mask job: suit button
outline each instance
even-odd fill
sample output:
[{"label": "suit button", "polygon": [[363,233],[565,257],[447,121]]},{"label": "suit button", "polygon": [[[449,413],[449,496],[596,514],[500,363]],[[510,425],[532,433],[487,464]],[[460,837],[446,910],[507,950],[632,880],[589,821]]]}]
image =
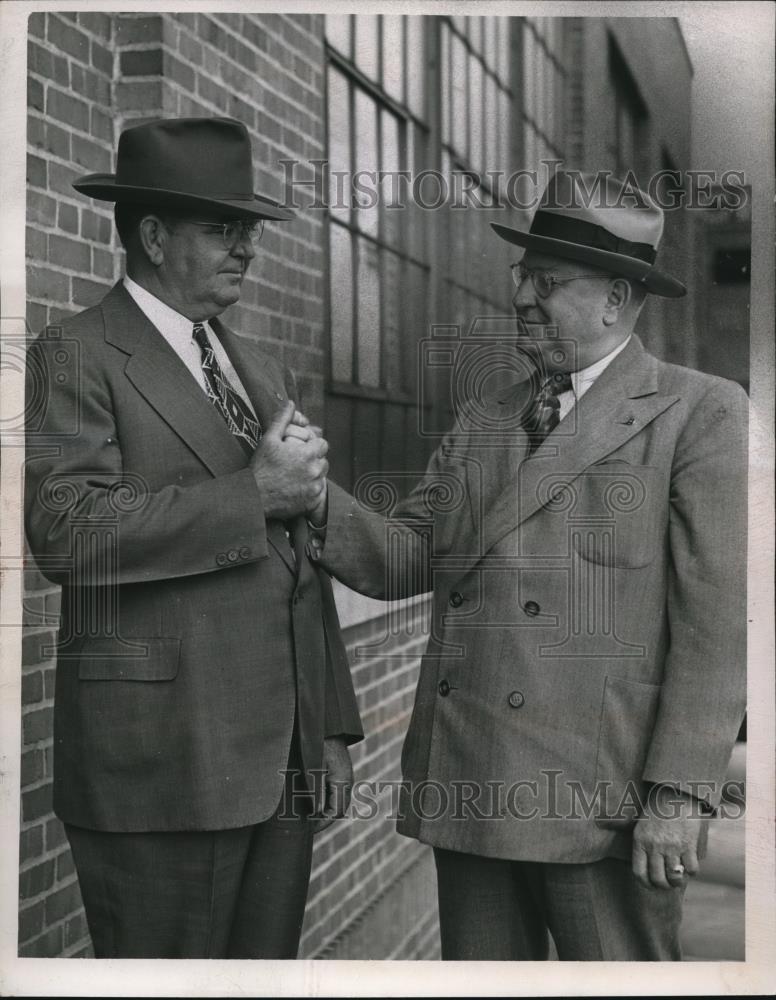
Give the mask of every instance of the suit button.
[{"label": "suit button", "polygon": [[239,551],[239,556],[244,559],[250,557],[250,548],[246,546],[242,546]]},{"label": "suit button", "polygon": [[233,550],[229,550],[227,558],[229,562],[237,561],[238,557],[238,553],[236,549],[231,549]]},{"label": "suit button", "polygon": [[441,696],[445,697],[449,694],[451,689],[449,683],[445,678],[439,684],[438,689]]},{"label": "suit button", "polygon": [[219,566],[225,565],[227,561],[227,557],[225,553],[218,553],[216,557],[216,561]]},{"label": "suit button", "polygon": [[464,600],[463,595],[459,592],[455,591],[450,594],[449,602],[451,606],[457,608],[461,606]]},{"label": "suit button", "polygon": [[509,695],[508,699],[510,706],[517,709],[523,706],[525,700],[522,692],[518,691],[514,691]]},{"label": "suit button", "polygon": [[534,601],[529,601],[524,604],[523,609],[526,614],[530,616],[535,616],[539,614],[541,609],[539,605]]}]

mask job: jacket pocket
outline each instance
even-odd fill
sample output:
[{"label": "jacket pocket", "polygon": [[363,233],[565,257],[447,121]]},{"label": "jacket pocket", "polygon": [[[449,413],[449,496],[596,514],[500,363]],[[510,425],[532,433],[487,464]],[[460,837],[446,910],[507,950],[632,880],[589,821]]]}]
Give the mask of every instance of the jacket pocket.
[{"label": "jacket pocket", "polygon": [[642,568],[653,562],[661,547],[661,528],[668,514],[668,496],[660,494],[660,474],[657,468],[630,464],[623,461],[600,462],[585,470],[574,483],[575,503],[568,516],[574,551],[588,562],[620,568]]},{"label": "jacket pocket", "polygon": [[617,828],[633,823],[639,814],[639,803],[643,788],[642,775],[659,703],[661,686],[638,682],[614,675],[608,675],[605,680],[597,750],[596,777],[597,826]]},{"label": "jacket pocket", "polygon": [[81,681],[161,681],[172,680],[178,675],[181,641],[178,637],[141,637],[133,636],[122,639],[107,639],[101,638],[87,639],[82,646],[79,657],[78,676]]}]

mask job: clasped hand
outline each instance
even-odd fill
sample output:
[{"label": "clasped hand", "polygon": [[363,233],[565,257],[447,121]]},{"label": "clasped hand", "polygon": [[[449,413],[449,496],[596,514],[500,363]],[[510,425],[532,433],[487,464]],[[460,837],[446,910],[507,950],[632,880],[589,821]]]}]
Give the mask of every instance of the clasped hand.
[{"label": "clasped hand", "polygon": [[308,514],[325,509],[328,444],[322,436],[320,428],[312,426],[307,418],[296,409],[293,401],[287,401],[263,435],[251,460],[250,464],[262,501],[265,517],[287,520],[304,513]]}]

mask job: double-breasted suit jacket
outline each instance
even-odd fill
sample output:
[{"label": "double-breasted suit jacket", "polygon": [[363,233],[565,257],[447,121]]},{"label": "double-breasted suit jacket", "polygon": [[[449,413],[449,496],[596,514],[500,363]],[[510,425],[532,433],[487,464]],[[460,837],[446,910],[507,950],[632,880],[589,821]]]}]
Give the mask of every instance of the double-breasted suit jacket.
[{"label": "double-breasted suit jacket", "polygon": [[[292,526],[293,551],[282,524],[265,518],[247,456],[184,365],[120,284],[98,305],[43,333],[30,348],[28,367],[28,433],[26,479],[26,528],[30,547],[45,575],[63,585],[54,715],[54,808],[63,821],[103,831],[217,830],[257,823],[271,816],[280,798],[296,714],[304,766],[308,771],[321,768],[324,735],[343,735],[351,742],[363,736],[328,576],[306,558],[306,522],[300,517]],[[212,321],[265,429],[284,400],[296,397],[291,373],[253,344]]]},{"label": "double-breasted suit jacket", "polygon": [[[431,630],[402,757],[406,787],[398,830],[435,846],[489,856],[540,861],[585,862],[611,855],[629,856],[633,818],[647,783],[671,782],[716,805],[745,704],[745,622],[747,398],[738,385],[655,359],[635,336],[530,458],[518,418],[525,403],[521,386],[493,394],[484,411],[486,433],[461,420],[436,451],[420,484],[387,520],[331,485],[327,536],[321,555],[323,565],[350,587],[384,599],[434,589]],[[493,427],[504,429],[494,442]]]}]

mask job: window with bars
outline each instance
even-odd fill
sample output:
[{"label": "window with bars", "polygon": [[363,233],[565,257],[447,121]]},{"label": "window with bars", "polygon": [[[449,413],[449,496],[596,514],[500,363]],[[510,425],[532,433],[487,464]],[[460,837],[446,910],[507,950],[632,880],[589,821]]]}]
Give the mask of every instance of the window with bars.
[{"label": "window with bars", "polygon": [[[512,153],[514,106],[511,51],[516,20],[504,17],[434,17],[360,14],[326,16],[329,276],[328,287],[329,342],[326,402],[327,435],[338,444],[329,454],[332,478],[351,490],[363,472],[400,470],[420,474],[437,440],[418,431],[421,426],[449,427],[450,405],[434,391],[422,393],[425,408],[434,409],[431,419],[419,410],[419,379],[432,378],[420,362],[420,341],[429,335],[431,323],[456,323],[465,329],[475,315],[509,313],[511,278],[489,266],[481,248],[496,241],[488,225],[493,215],[466,207],[450,208],[456,173],[487,200],[492,183],[487,172],[515,169]],[[431,200],[440,180],[448,198],[437,210],[412,202],[419,189]],[[422,190],[411,184],[424,171],[438,172]],[[410,181],[395,180],[403,172]]]},{"label": "window with bars", "polygon": [[614,97],[614,110],[610,136],[609,151],[615,172],[622,177],[630,170],[638,179],[641,174],[645,178],[648,165],[645,161],[647,144],[648,112],[637,85],[614,39],[610,35],[608,57],[610,86]]},{"label": "window with bars", "polygon": [[565,19],[550,17],[531,17],[522,19],[522,65],[521,82],[523,93],[523,161],[535,169],[541,160],[562,160],[564,156],[565,115],[567,75],[565,63]]}]

